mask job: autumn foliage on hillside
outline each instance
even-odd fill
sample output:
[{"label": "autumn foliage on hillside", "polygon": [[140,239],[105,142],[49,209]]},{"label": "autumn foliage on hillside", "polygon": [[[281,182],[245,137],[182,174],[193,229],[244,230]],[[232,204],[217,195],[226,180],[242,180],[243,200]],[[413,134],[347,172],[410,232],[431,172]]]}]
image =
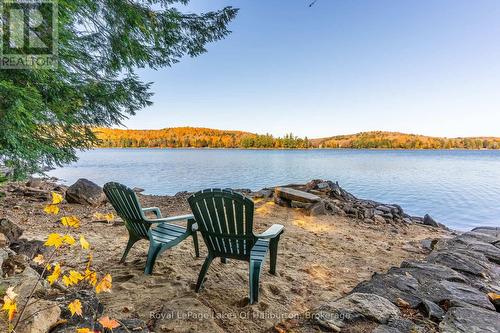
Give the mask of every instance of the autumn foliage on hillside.
[{"label": "autumn foliage on hillside", "polygon": [[500,149],[500,138],[479,137],[459,138],[444,138],[392,132],[373,131],[375,132],[367,132],[350,135],[337,136],[329,138],[312,140],[315,146],[326,148],[352,148],[356,149],[363,148],[396,149]]},{"label": "autumn foliage on hillside", "polygon": [[110,129],[101,128],[94,130],[101,142],[100,147],[119,147],[123,148],[134,147],[169,148],[279,148],[308,148],[310,145],[307,138],[301,139],[289,133],[282,138],[276,138],[269,134],[261,135],[239,131],[219,130],[206,128],[179,127],[157,130],[132,130]]},{"label": "autumn foliage on hillside", "polygon": [[101,141],[100,147],[111,147],[128,148],[132,147],[169,148],[288,148],[340,148],[363,149],[500,149],[500,138],[479,137],[475,138],[443,138],[418,135],[379,131],[337,136],[320,139],[299,138],[290,133],[282,137],[275,137],[269,134],[261,135],[241,131],[221,130],[205,128],[178,127],[158,130],[129,130],[101,128],[94,130]]}]

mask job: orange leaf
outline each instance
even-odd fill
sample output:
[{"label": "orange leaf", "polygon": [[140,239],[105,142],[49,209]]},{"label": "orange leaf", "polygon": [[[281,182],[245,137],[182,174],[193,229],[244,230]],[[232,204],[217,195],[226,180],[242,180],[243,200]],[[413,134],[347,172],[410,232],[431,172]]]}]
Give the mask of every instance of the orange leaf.
[{"label": "orange leaf", "polygon": [[99,319],[99,322],[104,328],[111,329],[111,330],[120,326],[120,325],[116,320],[112,319],[111,319],[107,316],[106,316]]},{"label": "orange leaf", "polygon": [[112,278],[110,274],[106,274],[102,280],[97,284],[96,289],[96,293],[107,292],[111,292],[112,284]]}]

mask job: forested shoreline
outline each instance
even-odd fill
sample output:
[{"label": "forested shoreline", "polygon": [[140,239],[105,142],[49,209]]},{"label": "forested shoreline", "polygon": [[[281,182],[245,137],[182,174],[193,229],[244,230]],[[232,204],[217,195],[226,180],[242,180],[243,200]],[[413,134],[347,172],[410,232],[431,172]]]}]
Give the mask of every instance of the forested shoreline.
[{"label": "forested shoreline", "polygon": [[371,149],[500,149],[500,138],[488,137],[446,138],[391,132],[374,131],[348,135],[342,135],[326,138],[312,139],[297,137],[291,133],[281,137],[275,137],[269,134],[262,135],[242,131],[222,130],[205,128],[183,127],[177,127],[158,130],[131,130],[100,128],[94,130],[100,141],[99,147],[108,148],[232,148],[255,149],[293,149],[326,148]]}]

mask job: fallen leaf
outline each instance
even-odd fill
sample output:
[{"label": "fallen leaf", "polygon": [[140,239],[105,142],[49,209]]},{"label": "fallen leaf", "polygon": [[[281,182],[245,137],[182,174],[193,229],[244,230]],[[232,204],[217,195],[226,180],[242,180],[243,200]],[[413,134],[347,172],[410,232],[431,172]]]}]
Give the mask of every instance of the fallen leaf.
[{"label": "fallen leaf", "polygon": [[66,216],[61,218],[61,223],[65,226],[76,228],[79,228],[80,224],[80,220],[75,216]]},{"label": "fallen leaf", "polygon": [[82,305],[79,299],[76,299],[68,305],[68,309],[70,310],[72,316],[75,314],[82,316]]},{"label": "fallen leaf", "polygon": [[52,204],[55,205],[56,205],[62,202],[63,200],[62,194],[61,196],[60,194],[55,192],[51,192],[52,196]]},{"label": "fallen leaf", "polygon": [[97,284],[96,289],[96,293],[107,292],[111,292],[112,284],[112,278],[110,274],[106,274],[101,281]]},{"label": "fallen leaf", "polygon": [[111,329],[111,330],[120,326],[120,325],[116,320],[112,319],[111,319],[107,316],[106,316],[99,319],[99,322],[104,328]]},{"label": "fallen leaf", "polygon": [[50,204],[46,206],[45,205],[44,212],[48,214],[56,215],[58,214],[60,210],[58,206],[53,204]]},{"label": "fallen leaf", "polygon": [[89,242],[85,239],[83,235],[81,235],[80,238],[80,244],[82,248],[83,249],[87,250],[91,247],[90,246]]}]

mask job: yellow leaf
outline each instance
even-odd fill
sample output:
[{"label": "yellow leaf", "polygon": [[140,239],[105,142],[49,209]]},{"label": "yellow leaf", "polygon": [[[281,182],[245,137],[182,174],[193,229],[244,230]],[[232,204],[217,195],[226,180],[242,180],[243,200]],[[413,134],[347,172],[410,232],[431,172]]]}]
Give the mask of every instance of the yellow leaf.
[{"label": "yellow leaf", "polygon": [[117,320],[111,319],[107,316],[106,316],[99,319],[99,323],[103,326],[103,328],[111,329],[111,330],[120,326],[120,324],[116,321]]},{"label": "yellow leaf", "polygon": [[80,224],[80,220],[75,216],[66,216],[61,218],[61,223],[65,226],[76,228],[79,228]]},{"label": "yellow leaf", "polygon": [[79,328],[75,331],[78,333],[91,333],[94,331],[92,331],[88,328]]},{"label": "yellow leaf", "polygon": [[82,305],[79,299],[76,299],[68,305],[68,309],[70,310],[72,316],[75,314],[82,316]]},{"label": "yellow leaf", "polygon": [[64,235],[62,239],[64,243],[68,244],[69,245],[73,245],[76,241],[73,237],[69,235]]},{"label": "yellow leaf", "polygon": [[83,235],[81,235],[80,238],[80,244],[82,248],[83,249],[87,250],[91,247],[90,246],[89,242],[85,239]]},{"label": "yellow leaf", "polygon": [[59,248],[63,243],[63,238],[60,234],[54,233],[53,233],[49,235],[44,245],[49,247],[52,246],[56,248]]},{"label": "yellow leaf", "polygon": [[115,218],[113,213],[109,213],[105,215],[104,218],[105,218],[107,222],[111,222],[114,221]]},{"label": "yellow leaf", "polygon": [[55,192],[51,192],[52,196],[52,204],[55,205],[56,205],[62,202],[63,200],[63,199],[62,195],[59,194]]},{"label": "yellow leaf", "polygon": [[60,210],[58,206],[53,204],[48,204],[50,205],[45,206],[44,211],[45,213],[50,214],[56,215],[58,214]]},{"label": "yellow leaf", "polygon": [[45,261],[44,256],[41,254],[37,255],[37,256],[33,258],[33,261],[38,265],[42,265]]},{"label": "yellow leaf", "polygon": [[11,321],[12,321],[13,318],[17,309],[17,306],[14,300],[12,300],[6,296],[5,298],[4,296],[4,303],[2,307],[2,310],[6,311],[8,314],[8,320]]},{"label": "yellow leaf", "polygon": [[112,284],[112,278],[110,274],[106,274],[102,280],[96,285],[96,293],[107,292],[111,292]]},{"label": "yellow leaf", "polygon": [[69,287],[71,285],[71,281],[69,277],[69,276],[64,275],[62,278],[62,281],[65,286]]},{"label": "yellow leaf", "polygon": [[48,282],[52,285],[55,282],[59,279],[61,273],[61,269],[59,264],[56,264],[53,269],[53,270],[52,274],[47,277]]},{"label": "yellow leaf", "polygon": [[88,267],[85,272],[85,278],[92,286],[96,286],[97,282],[97,274],[95,271],[91,271]]}]

